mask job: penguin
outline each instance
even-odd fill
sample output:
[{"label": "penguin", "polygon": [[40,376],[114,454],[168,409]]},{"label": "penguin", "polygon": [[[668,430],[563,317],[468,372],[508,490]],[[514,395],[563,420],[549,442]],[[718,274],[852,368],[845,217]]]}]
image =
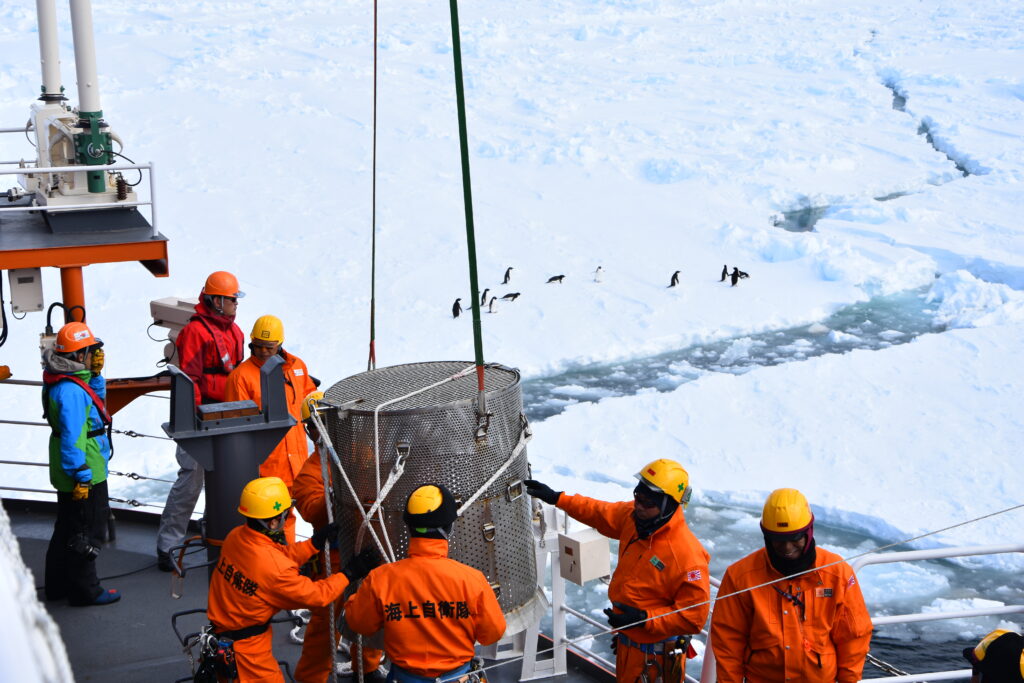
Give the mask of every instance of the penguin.
[{"label": "penguin", "polygon": [[603,275],[603,268],[599,265],[594,272],[594,283],[601,283]]},{"label": "penguin", "polygon": [[462,311],[461,303],[461,298],[457,298],[454,303],[452,307],[452,314],[453,318],[458,318]]},{"label": "penguin", "polygon": [[732,273],[730,274],[731,282],[731,286],[736,286],[740,277],[738,267],[734,267]]},{"label": "penguin", "polygon": [[497,311],[496,306],[495,306],[497,298],[496,296],[492,296],[489,303],[488,310],[489,313],[496,313]]},{"label": "penguin", "polygon": [[728,277],[729,273],[727,265],[723,265],[723,269],[722,269],[720,282],[724,282]]},{"label": "penguin", "polygon": [[503,300],[515,301],[520,295],[520,292],[515,292],[511,293],[507,293],[500,298]]},{"label": "penguin", "polygon": [[490,288],[485,288],[481,296],[480,305],[482,306],[486,304],[487,300],[487,295],[490,290],[488,289]]},{"label": "penguin", "polygon": [[739,278],[741,279],[745,279],[750,277],[749,274],[741,270],[739,272]]},{"label": "penguin", "polygon": [[679,283],[679,275],[681,271],[677,270],[672,275],[670,280],[670,284],[667,286],[670,288],[677,286]]},{"label": "penguin", "polygon": [[502,284],[507,285],[510,281],[511,272],[514,268],[510,266],[505,270],[504,278]]},{"label": "penguin", "polygon": [[565,276],[564,274],[562,275],[558,275],[550,277],[547,281],[547,283],[553,283],[557,282],[557,283],[561,284]]}]

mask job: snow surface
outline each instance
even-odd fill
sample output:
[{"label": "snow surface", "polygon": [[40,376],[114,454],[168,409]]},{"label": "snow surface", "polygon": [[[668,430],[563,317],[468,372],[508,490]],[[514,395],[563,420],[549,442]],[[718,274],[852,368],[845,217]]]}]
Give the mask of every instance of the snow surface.
[{"label": "snow surface", "polygon": [[[641,357],[699,342],[735,338],[730,354],[747,354],[750,334],[819,322],[840,307],[872,296],[932,285],[938,324],[959,329],[879,351],[860,351],[731,375],[708,375],[670,391],[575,405],[538,426],[529,450],[536,476],[572,491],[623,499],[639,464],[654,457],[676,457],[690,469],[697,499],[756,509],[774,486],[798,486],[810,497],[819,519],[895,541],[1018,505],[1024,426],[1024,303],[1024,198],[1024,6],[1017,1],[805,0],[780,5],[759,0],[553,0],[507,3],[481,0],[461,8],[480,287],[523,295],[483,316],[485,356],[536,377],[584,363]],[[372,28],[369,4],[353,0],[233,2],[95,0],[94,9],[103,111],[133,159],[157,163],[160,230],[170,238],[171,278],[152,279],[136,264],[91,266],[85,273],[90,325],[106,342],[109,377],[153,373],[163,347],[145,338],[150,299],[195,295],[210,270],[230,269],[243,280],[239,322],[244,330],[264,312],[284,318],[289,348],[328,384],[365,369],[370,295]],[[380,9],[376,333],[379,364],[473,357],[469,315],[451,320],[451,301],[469,297],[449,18],[437,3],[405,3]],[[0,120],[20,126],[40,85],[34,2],[9,0],[0,5]],[[113,468],[173,479],[173,448],[163,441],[119,438]],[[1024,539],[1021,510],[932,536],[926,543],[1002,543]],[[36,378],[41,315],[14,322],[1,358],[21,379]],[[117,427],[158,435],[168,404],[141,398],[118,415]],[[6,452],[43,460],[46,431],[4,426]],[[36,390],[10,387],[0,395],[4,418],[38,421]],[[807,207],[828,207],[812,232],[787,232],[773,225],[773,215]],[[112,495],[161,502],[166,485],[112,480]],[[68,10],[60,6],[62,71],[73,102],[75,89]],[[7,468],[3,480],[46,490],[46,472]],[[0,136],[0,160],[33,155],[21,134]],[[718,282],[723,262],[752,274],[734,288]],[[44,274],[48,303],[60,293],[55,271]],[[1024,567],[1020,557],[990,560],[993,567]],[[515,266],[509,287],[499,283],[507,266]],[[666,288],[674,270],[681,270],[679,287]]]}]

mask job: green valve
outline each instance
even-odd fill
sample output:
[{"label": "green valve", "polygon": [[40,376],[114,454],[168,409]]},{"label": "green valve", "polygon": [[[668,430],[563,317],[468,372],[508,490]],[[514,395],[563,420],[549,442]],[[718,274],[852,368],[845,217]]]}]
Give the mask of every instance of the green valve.
[{"label": "green valve", "polygon": [[[79,163],[85,165],[105,165],[110,163],[111,151],[111,138],[109,133],[101,131],[102,111],[79,113],[79,125],[87,131],[75,135],[76,158]],[[105,172],[101,171],[87,172],[88,188],[90,193],[103,193],[106,189]]]}]

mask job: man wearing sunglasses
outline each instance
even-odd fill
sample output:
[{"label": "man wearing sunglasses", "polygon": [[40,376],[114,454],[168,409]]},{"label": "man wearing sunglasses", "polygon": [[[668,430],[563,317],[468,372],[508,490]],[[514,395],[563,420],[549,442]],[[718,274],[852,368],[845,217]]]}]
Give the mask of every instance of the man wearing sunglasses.
[{"label": "man wearing sunglasses", "polygon": [[1024,683],[1024,638],[1018,633],[1002,629],[996,629],[984,637],[977,646],[964,649],[963,656],[972,666],[972,674],[971,683]]},{"label": "man wearing sunglasses", "polygon": [[765,546],[727,568],[714,606],[710,643],[716,659],[718,683],[740,683],[746,681],[800,681],[804,683],[854,683],[859,682],[871,639],[872,624],[858,583],[851,567],[837,554],[816,547],[813,534],[813,515],[805,498],[798,490],[785,488],[772,491],[764,506],[761,523]]},{"label": "man wearing sunglasses", "polygon": [[567,512],[571,517],[594,528],[604,535],[619,540],[618,563],[607,592],[613,608],[605,609],[609,625],[619,630],[613,642],[616,652],[616,678],[623,683],[659,678],[666,683],[681,681],[687,656],[693,656],[688,637],[700,631],[708,616],[710,588],[708,567],[709,555],[687,525],[684,514],[691,492],[688,473],[679,463],[668,459],[658,459],[644,466],[636,476],[638,481],[632,502],[607,502],[556,491],[536,480],[524,481],[530,495]]},{"label": "man wearing sunglasses", "polygon": [[[218,271],[209,275],[201,291],[195,314],[179,333],[175,341],[178,367],[191,378],[194,384],[196,404],[225,402],[225,389],[228,375],[243,359],[244,335],[234,321],[237,308],[237,300],[244,296],[234,275],[225,271]],[[168,495],[157,533],[157,549],[158,567],[163,571],[172,571],[169,550],[183,542],[188,523],[204,484],[204,470],[179,447],[175,453],[179,466],[177,478]]]}]

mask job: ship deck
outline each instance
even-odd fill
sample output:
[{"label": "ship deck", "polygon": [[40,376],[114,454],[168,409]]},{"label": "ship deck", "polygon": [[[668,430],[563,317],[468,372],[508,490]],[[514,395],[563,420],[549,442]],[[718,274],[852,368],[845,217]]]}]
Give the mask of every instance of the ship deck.
[{"label": "ship deck", "polygon": [[[64,602],[43,602],[59,627],[76,681],[107,681],[147,683],[191,679],[191,668],[171,625],[171,614],[188,610],[206,608],[207,570],[203,567],[186,572],[181,599],[171,597],[171,575],[157,570],[155,558],[155,538],[158,515],[131,510],[116,510],[116,538],[105,545],[96,562],[103,588],[114,588],[122,592],[122,600],[112,605],[83,608],[69,606]],[[11,526],[18,539],[23,560],[36,578],[37,587],[41,588],[46,551],[53,526],[56,505],[41,502],[4,499],[3,503],[11,520]],[[557,681],[613,681],[614,676],[582,659],[570,657],[569,674],[552,678]],[[274,625],[274,652],[278,660],[287,662],[293,672],[302,648],[289,640],[290,624],[280,623]],[[517,663],[488,670],[489,683],[510,683],[518,679],[520,668]],[[206,623],[205,614],[183,616],[178,623],[181,633],[195,632]],[[186,558],[186,567],[205,562],[205,551]],[[551,647],[549,640],[541,649]]]}]

